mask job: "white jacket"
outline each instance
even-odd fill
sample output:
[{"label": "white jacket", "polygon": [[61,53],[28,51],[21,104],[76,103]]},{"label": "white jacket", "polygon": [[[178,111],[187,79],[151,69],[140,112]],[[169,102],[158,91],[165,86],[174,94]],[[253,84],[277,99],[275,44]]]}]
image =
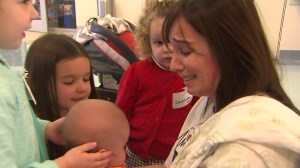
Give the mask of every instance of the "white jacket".
[{"label": "white jacket", "polygon": [[[206,103],[208,99],[204,98],[199,100],[191,111],[181,131],[179,138],[174,146],[166,163],[166,167],[177,168],[195,168],[199,167],[218,168],[222,167],[235,168],[243,167],[252,168],[291,168],[300,167],[300,117],[293,111],[274,99],[264,96],[248,96],[237,100],[227,106],[216,114],[212,114],[212,103]],[[172,162],[172,158],[174,158],[174,152],[178,154]],[[209,112],[203,113],[206,108]]]}]

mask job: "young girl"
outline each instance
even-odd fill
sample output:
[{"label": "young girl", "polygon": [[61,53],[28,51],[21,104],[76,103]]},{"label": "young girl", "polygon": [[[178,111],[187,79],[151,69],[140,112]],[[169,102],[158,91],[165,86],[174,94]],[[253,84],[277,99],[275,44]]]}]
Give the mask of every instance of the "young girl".
[{"label": "young girl", "polygon": [[[60,34],[48,33],[32,43],[28,51],[25,62],[25,69],[27,74],[26,78],[34,97],[35,101],[33,105],[36,113],[39,118],[47,120],[54,121],[66,115],[69,109],[76,103],[81,100],[89,98],[97,98],[96,95],[91,67],[91,62],[87,52],[82,45],[67,35]],[[49,156],[52,159],[62,156],[66,151],[65,147],[58,146],[50,142],[47,144]]]},{"label": "young girl", "polygon": [[[58,144],[65,145],[65,141],[60,134],[61,126],[63,122],[63,118],[52,122],[38,119],[35,115],[32,109],[26,94],[26,89],[22,80],[22,77],[9,67],[0,54],[0,131],[0,159],[0,167],[8,167],[12,168],[19,167],[47,167],[51,168],[84,167],[105,167],[110,160],[111,152],[101,153],[100,151],[95,153],[89,153],[88,151],[95,149],[97,145],[95,142],[88,143],[72,149],[63,156],[52,161],[48,159],[44,140],[50,140]],[[31,21],[37,17],[38,13],[34,8],[31,0],[0,0],[0,49],[15,49],[20,47],[21,42],[25,35],[24,31],[30,28]]]},{"label": "young girl", "polygon": [[176,0],[167,0],[163,1],[155,0],[148,0],[144,12],[136,29],[137,47],[144,59],[132,65],[126,70],[121,79],[116,102],[124,111],[130,123],[131,132],[127,148],[129,159],[126,166],[131,167],[155,164],[163,164],[169,153],[173,144],[176,140],[182,125],[186,117],[192,106],[192,101],[193,97],[187,93],[183,81],[176,73],[169,70],[172,53],[171,46],[167,47],[162,40],[162,26],[165,18],[168,13],[176,4]]}]

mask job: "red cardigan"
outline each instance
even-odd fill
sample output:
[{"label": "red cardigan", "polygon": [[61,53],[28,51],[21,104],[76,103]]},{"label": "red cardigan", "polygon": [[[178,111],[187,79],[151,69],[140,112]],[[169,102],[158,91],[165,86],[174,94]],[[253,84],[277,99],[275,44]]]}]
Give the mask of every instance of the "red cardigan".
[{"label": "red cardigan", "polygon": [[[178,136],[179,132],[186,117],[191,108],[193,103],[190,103],[186,106],[179,109],[172,109],[172,97],[173,93],[181,92],[183,87],[185,87],[182,79],[177,73],[163,70],[154,63],[148,60],[143,60],[131,65],[122,76],[120,83],[116,101],[116,104],[123,109],[129,121],[131,131],[128,146],[130,150],[140,157],[145,159],[152,157],[159,159],[166,159],[170,151]],[[196,103],[196,100],[191,101]]]}]

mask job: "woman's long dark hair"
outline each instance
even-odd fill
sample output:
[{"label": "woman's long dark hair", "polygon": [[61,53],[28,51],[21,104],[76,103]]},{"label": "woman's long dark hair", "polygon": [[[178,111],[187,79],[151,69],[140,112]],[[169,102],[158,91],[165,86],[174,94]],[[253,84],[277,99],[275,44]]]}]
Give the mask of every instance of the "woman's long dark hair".
[{"label": "woman's long dark hair", "polygon": [[283,89],[280,82],[274,63],[276,60],[269,46],[254,0],[180,0],[179,4],[175,10],[166,18],[163,29],[163,37],[166,42],[169,42],[170,30],[176,20],[180,17],[184,18],[191,26],[207,40],[218,62],[220,68],[221,78],[216,92],[216,105],[217,111],[223,108],[234,100],[245,96],[261,94],[265,94],[279,101],[300,115],[300,111],[296,108]]}]

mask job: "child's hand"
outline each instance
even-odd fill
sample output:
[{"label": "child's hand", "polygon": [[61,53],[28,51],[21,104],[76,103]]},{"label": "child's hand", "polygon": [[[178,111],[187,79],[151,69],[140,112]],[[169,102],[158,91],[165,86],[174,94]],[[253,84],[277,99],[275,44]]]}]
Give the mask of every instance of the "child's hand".
[{"label": "child's hand", "polygon": [[90,153],[87,151],[91,151],[98,145],[94,142],[90,142],[92,143],[87,143],[77,147],[73,148],[70,150],[63,156],[55,160],[53,160],[57,163],[60,168],[104,168],[108,166],[108,164],[112,157],[112,152],[110,151],[101,151],[103,150],[94,153]]},{"label": "child's hand", "polygon": [[61,128],[64,121],[65,117],[63,117],[51,122],[49,122],[46,127],[45,132],[45,139],[48,140],[49,140],[58,145],[65,146],[66,146],[66,142],[61,133]]}]

